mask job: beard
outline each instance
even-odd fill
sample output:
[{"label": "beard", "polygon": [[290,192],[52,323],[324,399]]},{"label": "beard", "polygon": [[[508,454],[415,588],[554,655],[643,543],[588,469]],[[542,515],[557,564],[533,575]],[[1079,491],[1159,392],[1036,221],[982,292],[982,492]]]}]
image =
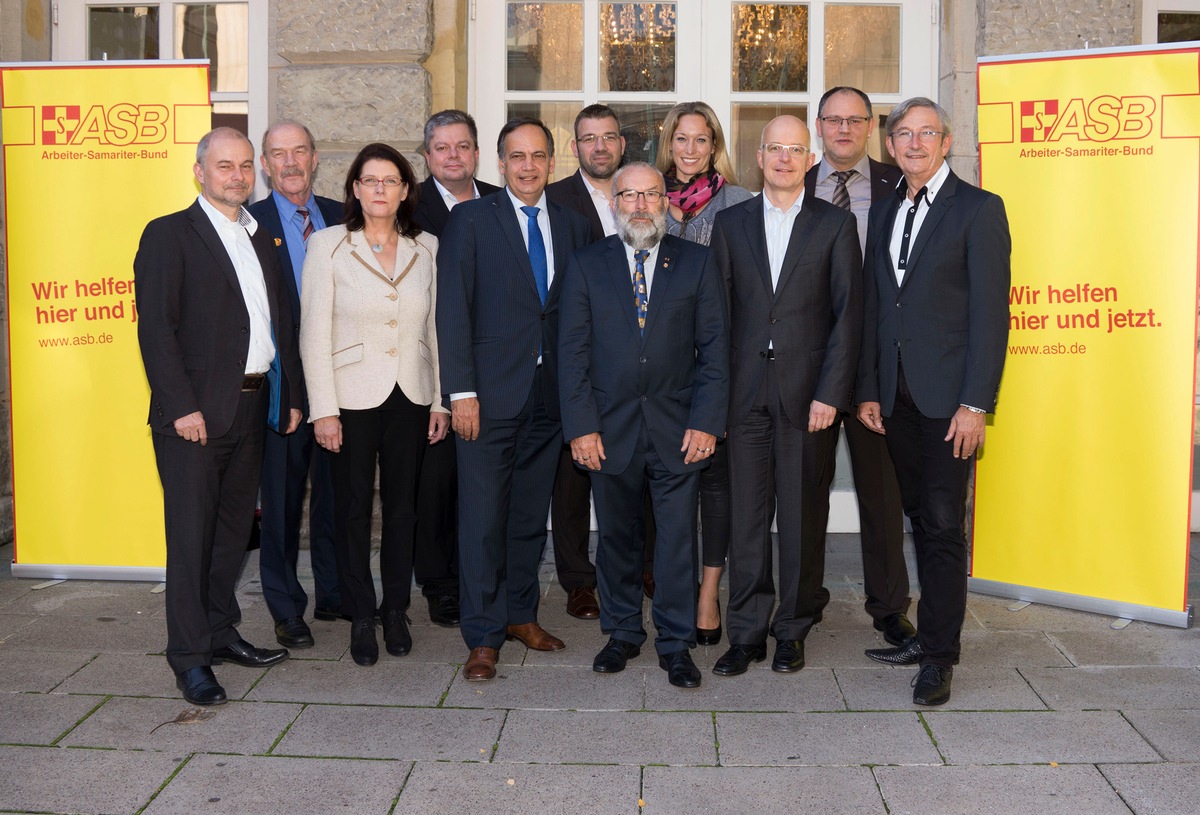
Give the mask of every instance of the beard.
[{"label": "beard", "polygon": [[[615,213],[617,232],[623,242],[637,250],[649,249],[660,243],[666,232],[666,213],[665,208],[657,212],[647,212],[646,216],[636,213],[619,211]],[[651,218],[649,222],[639,219],[647,216]]]}]

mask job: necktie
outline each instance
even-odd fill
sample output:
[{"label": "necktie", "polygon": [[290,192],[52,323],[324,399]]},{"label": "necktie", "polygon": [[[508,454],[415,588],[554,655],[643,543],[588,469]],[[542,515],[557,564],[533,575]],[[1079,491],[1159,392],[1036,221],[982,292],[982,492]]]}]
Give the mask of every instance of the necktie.
[{"label": "necktie", "polygon": [[644,332],[648,307],[648,295],[645,274],[645,261],[649,255],[649,250],[638,250],[634,252],[635,270],[633,280],[633,286],[635,298],[635,309],[640,331]]},{"label": "necktie", "polygon": [[296,211],[298,215],[300,215],[302,219],[301,232],[302,230],[302,238],[305,244],[315,229],[309,215],[309,211],[304,207],[298,207]]},{"label": "necktie", "polygon": [[547,259],[544,241],[538,222],[539,208],[532,206],[522,206],[521,210],[527,215],[528,247],[529,258],[532,267],[537,288],[542,304],[545,305],[548,289],[548,276]]},{"label": "necktie", "polygon": [[914,220],[919,206],[927,191],[927,187],[922,187],[915,197],[907,212],[897,264],[897,278],[899,282],[903,282],[910,246],[910,241],[913,230]]},{"label": "necktie", "polygon": [[837,206],[847,210],[851,210],[851,202],[847,187],[847,182],[852,178],[856,171],[854,170],[848,170],[844,171],[836,171],[832,174],[836,177],[836,184],[832,199],[832,203]]}]

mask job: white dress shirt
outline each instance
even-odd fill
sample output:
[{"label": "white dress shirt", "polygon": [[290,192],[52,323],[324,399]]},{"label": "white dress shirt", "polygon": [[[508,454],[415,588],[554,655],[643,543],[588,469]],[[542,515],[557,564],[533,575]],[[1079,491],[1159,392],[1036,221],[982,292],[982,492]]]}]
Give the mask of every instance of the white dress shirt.
[{"label": "white dress shirt", "polygon": [[[936,197],[949,174],[949,166],[944,161],[925,186],[926,192],[922,202],[918,203],[909,240],[909,251],[911,252],[932,202]],[[912,205],[906,197],[900,201],[893,227],[889,248],[893,268],[896,272],[897,285],[902,285],[904,272],[899,268],[900,249],[903,239],[907,212]],[[918,191],[912,191],[915,196]]]}]

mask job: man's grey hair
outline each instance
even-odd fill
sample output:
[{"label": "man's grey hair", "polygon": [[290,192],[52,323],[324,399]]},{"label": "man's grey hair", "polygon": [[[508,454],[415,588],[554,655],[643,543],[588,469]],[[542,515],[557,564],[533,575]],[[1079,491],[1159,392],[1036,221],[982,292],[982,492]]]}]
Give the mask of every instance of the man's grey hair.
[{"label": "man's grey hair", "polygon": [[292,126],[300,129],[305,133],[310,151],[316,151],[315,139],[309,128],[303,124],[297,121],[289,119],[283,119],[275,123],[269,127],[264,132],[261,143],[261,153],[265,156],[267,152],[267,143],[271,133],[280,128],[287,126]]},{"label": "man's grey hair", "polygon": [[925,108],[933,110],[939,118],[944,140],[951,130],[950,118],[945,110],[935,102],[925,97],[915,97],[906,100],[897,105],[888,115],[885,125],[886,134],[890,137],[900,122],[915,108]]},{"label": "man's grey hair", "polygon": [[422,151],[428,153],[430,149],[430,144],[435,132],[439,128],[459,124],[465,125],[468,129],[474,147],[478,147],[478,134],[476,122],[470,114],[458,109],[447,109],[434,114],[425,122]]},{"label": "man's grey hair", "polygon": [[620,179],[629,171],[635,169],[651,170],[658,178],[659,185],[665,190],[665,181],[662,173],[653,165],[646,162],[636,161],[624,165],[615,172],[613,176],[613,187],[614,195],[620,188]]},{"label": "man's grey hair", "polygon": [[203,165],[208,151],[213,141],[219,138],[226,138],[230,137],[237,138],[250,143],[248,137],[240,131],[231,127],[219,127],[210,131],[203,136],[197,144],[196,151],[196,164]]}]

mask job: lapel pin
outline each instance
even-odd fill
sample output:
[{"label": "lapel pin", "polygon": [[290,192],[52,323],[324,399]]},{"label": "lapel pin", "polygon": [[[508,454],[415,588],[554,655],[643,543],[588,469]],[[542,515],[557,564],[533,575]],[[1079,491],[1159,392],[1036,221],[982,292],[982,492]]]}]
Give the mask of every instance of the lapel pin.
[{"label": "lapel pin", "polygon": [[277,248],[278,247],[282,244],[282,240],[279,238],[275,238],[274,240],[274,244]]}]

